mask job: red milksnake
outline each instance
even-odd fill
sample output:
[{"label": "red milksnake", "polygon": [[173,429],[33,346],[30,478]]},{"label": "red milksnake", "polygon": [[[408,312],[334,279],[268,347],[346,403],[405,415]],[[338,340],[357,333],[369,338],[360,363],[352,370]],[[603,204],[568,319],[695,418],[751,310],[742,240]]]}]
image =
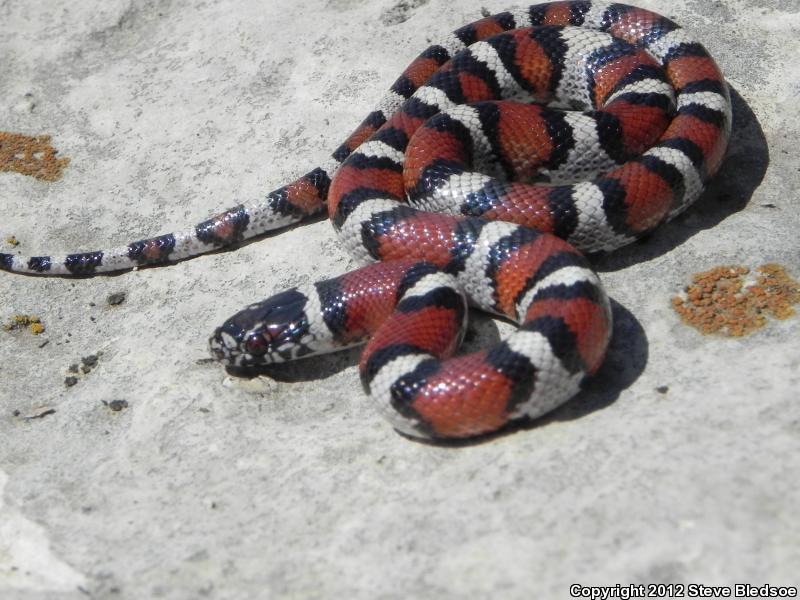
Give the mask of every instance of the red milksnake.
[{"label": "red milksnake", "polygon": [[[634,240],[691,205],[721,165],[730,133],[731,109],[727,84],[707,51],[673,22],[655,13],[621,4],[575,1],[544,4],[499,13],[458,29],[415,58],[373,112],[323,166],[270,193],[262,203],[234,207],[186,231],[143,240],[110,251],[31,257],[0,253],[0,269],[39,275],[88,275],[187,258],[302,220],[326,207],[347,251],[369,266],[328,281],[289,290],[246,308],[219,327],[210,340],[212,354],[225,364],[242,367],[281,362],[370,340],[360,362],[362,382],[396,429],[421,437],[464,437],[493,431],[514,418],[540,416],[566,401],[602,363],[611,330],[611,310],[599,280],[579,251],[611,250]],[[518,331],[488,350],[451,359],[462,337],[467,303],[518,322]]]}]

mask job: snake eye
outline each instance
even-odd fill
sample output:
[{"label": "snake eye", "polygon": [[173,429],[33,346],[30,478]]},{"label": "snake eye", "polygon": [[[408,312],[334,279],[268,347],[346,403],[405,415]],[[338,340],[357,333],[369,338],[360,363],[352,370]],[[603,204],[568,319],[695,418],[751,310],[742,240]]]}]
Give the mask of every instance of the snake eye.
[{"label": "snake eye", "polygon": [[254,333],[247,338],[245,342],[245,348],[248,354],[255,356],[262,356],[267,353],[270,345],[265,338],[261,335]]}]

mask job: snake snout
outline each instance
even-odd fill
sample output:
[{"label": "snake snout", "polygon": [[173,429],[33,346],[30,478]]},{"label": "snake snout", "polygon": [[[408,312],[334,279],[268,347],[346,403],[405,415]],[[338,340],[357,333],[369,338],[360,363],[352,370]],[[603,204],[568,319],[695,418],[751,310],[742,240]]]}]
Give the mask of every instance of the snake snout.
[{"label": "snake snout", "polygon": [[309,324],[305,309],[308,298],[305,294],[294,288],[249,306],[231,317],[217,329],[209,340],[209,347],[214,358],[228,365],[240,367],[256,366],[281,362],[294,358],[301,354],[309,328]]}]

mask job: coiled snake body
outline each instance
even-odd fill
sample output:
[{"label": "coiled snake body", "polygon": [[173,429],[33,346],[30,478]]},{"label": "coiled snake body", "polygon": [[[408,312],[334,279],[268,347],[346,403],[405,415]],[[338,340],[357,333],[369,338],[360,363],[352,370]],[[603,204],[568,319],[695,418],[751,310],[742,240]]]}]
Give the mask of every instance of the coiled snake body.
[{"label": "coiled snake body", "polygon": [[[613,250],[635,239],[692,204],[721,164],[730,134],[731,111],[728,87],[708,51],[670,20],[652,12],[621,4],[574,1],[550,3],[506,11],[464,26],[428,48],[411,63],[380,103],[325,165],[276,190],[260,203],[234,207],[186,231],[143,240],[109,251],[33,257],[0,254],[0,269],[43,275],[86,275],[187,258],[296,222],[326,207],[346,249],[368,266],[334,279],[287,291],[245,308],[216,330],[210,341],[212,354],[225,364],[242,367],[281,362],[370,340],[359,364],[363,383],[393,426],[413,436],[462,437],[493,431],[516,417],[538,417],[569,399],[602,362],[612,327],[608,300],[598,278],[579,251]],[[519,330],[490,349],[452,359],[462,336],[467,304],[516,321]]]}]

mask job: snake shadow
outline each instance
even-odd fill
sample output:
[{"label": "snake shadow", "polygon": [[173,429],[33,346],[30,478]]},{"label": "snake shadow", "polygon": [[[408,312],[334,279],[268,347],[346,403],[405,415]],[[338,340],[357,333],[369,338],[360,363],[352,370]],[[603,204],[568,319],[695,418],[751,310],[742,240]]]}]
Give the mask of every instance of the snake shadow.
[{"label": "snake shadow", "polygon": [[[636,242],[609,254],[591,256],[593,265],[600,272],[616,271],[641,262],[645,262],[665,254],[700,232],[714,227],[733,214],[744,209],[763,180],[769,164],[769,153],[765,135],[757,118],[741,95],[731,87],[733,118],[731,138],[728,151],[720,170],[697,201],[683,213],[670,222],[662,225]],[[769,205],[762,205],[766,209],[775,208]]]},{"label": "snake shadow", "polygon": [[358,346],[331,353],[311,356],[289,362],[242,368],[228,366],[225,371],[231,376],[243,379],[248,379],[263,376],[276,381],[287,383],[296,383],[323,380],[358,364],[364,346]]}]

